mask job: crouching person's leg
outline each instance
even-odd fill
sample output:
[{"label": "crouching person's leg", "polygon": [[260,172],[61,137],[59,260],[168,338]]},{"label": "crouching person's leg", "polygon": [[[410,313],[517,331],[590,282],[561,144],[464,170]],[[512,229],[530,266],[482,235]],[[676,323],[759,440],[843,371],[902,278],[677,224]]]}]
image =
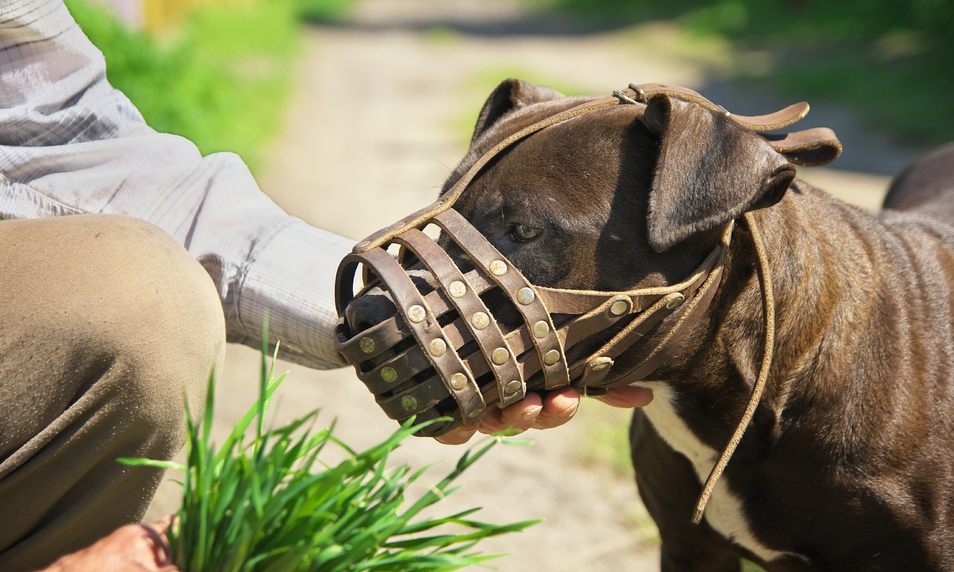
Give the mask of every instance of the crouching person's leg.
[{"label": "crouching person's leg", "polygon": [[125,467],[116,462],[117,457],[171,458],[183,444],[184,397],[199,411],[209,371],[221,365],[224,348],[224,318],[212,280],[181,246],[153,226],[126,217],[97,215],[23,221],[0,221],[0,570],[13,571],[43,566],[63,554],[81,548],[119,526],[140,520],[162,476],[158,470]]}]

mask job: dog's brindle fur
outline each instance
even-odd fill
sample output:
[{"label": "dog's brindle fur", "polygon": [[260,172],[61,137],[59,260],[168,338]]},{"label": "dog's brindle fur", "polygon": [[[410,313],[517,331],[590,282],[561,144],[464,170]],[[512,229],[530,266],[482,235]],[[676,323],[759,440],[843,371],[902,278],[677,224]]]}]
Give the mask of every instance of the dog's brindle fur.
[{"label": "dog's brindle fur", "polygon": [[[953,147],[913,167],[892,187],[883,212],[875,215],[844,203],[792,176],[791,168],[758,137],[722,117],[681,101],[653,100],[641,121],[631,105],[553,126],[522,141],[492,163],[464,194],[456,207],[536,285],[615,291],[682,281],[714,246],[721,225],[752,209],[763,232],[774,282],[778,319],[775,356],[766,392],[701,525],[688,522],[703,476],[684,455],[698,454],[708,471],[740,416],[756,376],[762,349],[761,301],[751,243],[744,227],[737,226],[727,261],[727,272],[707,316],[647,386],[657,388],[656,416],[636,410],[631,433],[639,492],[661,531],[663,570],[737,570],[739,553],[772,570],[954,570],[954,337],[951,332],[954,267]],[[470,151],[447,183],[446,189],[488,148],[514,130],[581,101],[513,79],[495,89],[481,113]],[[538,239],[520,243],[511,230],[517,223],[543,229]],[[712,520],[717,504],[734,508],[744,523]],[[614,369],[626,370],[627,354]],[[946,180],[931,175],[945,169]]]}]

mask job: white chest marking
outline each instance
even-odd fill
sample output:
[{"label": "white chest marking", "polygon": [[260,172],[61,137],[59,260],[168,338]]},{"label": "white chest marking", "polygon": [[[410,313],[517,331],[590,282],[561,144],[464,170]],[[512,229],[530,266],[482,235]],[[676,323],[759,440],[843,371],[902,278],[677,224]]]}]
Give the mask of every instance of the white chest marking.
[{"label": "white chest marking", "polygon": [[[685,456],[691,462],[701,485],[718,458],[718,452],[699,440],[680,417],[676,414],[673,404],[673,393],[670,387],[660,383],[647,384],[637,383],[654,391],[654,400],[643,409],[652,425],[663,439],[676,451]],[[765,546],[756,538],[745,517],[740,498],[730,491],[724,476],[717,484],[707,506],[704,517],[708,524],[721,535],[767,562],[786,555],[804,558],[799,555],[773,550]]]}]

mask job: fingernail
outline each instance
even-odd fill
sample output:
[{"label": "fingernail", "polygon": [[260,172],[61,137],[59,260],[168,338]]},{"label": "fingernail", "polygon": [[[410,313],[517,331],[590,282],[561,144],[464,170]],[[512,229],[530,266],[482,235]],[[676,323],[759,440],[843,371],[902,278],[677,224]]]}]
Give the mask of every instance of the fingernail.
[{"label": "fingernail", "polygon": [[542,406],[533,406],[525,410],[521,417],[524,422],[530,422],[534,421],[542,410]]}]

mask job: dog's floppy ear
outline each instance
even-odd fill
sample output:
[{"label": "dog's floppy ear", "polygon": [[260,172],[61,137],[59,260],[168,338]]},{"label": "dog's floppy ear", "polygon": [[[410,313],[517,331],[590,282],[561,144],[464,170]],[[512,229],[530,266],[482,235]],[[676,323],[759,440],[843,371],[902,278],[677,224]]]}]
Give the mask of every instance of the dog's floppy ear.
[{"label": "dog's floppy ear", "polygon": [[754,208],[773,204],[781,199],[795,175],[795,168],[782,156],[773,150],[766,140],[740,126],[725,115],[715,113],[694,104],[663,96],[656,96],[649,100],[642,122],[660,138],[659,154],[650,189],[647,222],[649,245],[658,252],[662,252],[698,233],[718,227]]},{"label": "dog's floppy ear", "polygon": [[472,143],[490,127],[506,114],[513,111],[531,104],[565,97],[555,90],[517,79],[509,78],[500,83],[493,91],[484,104],[479,114],[472,138]]}]

